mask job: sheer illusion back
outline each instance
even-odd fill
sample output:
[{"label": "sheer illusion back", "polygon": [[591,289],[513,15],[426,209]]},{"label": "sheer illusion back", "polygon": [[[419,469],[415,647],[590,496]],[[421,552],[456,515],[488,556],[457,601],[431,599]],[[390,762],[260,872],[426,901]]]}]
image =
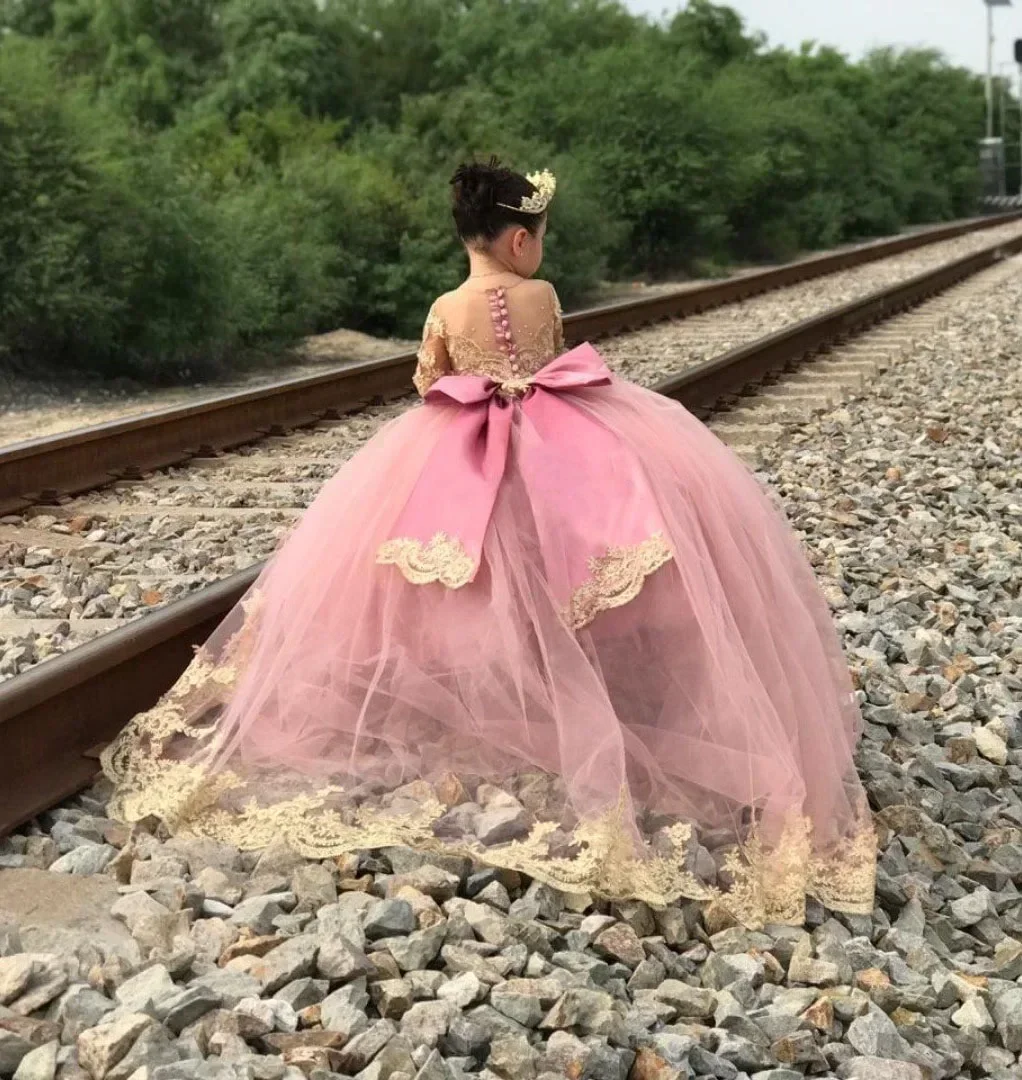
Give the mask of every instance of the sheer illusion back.
[{"label": "sheer illusion back", "polygon": [[526,378],[536,372],[562,351],[564,347],[560,305],[554,289],[548,282],[537,280],[521,280],[511,284],[499,284],[489,288],[476,288],[467,283],[435,300],[426,320],[414,383],[423,395],[436,380],[446,374],[467,374],[484,375],[502,381]]}]

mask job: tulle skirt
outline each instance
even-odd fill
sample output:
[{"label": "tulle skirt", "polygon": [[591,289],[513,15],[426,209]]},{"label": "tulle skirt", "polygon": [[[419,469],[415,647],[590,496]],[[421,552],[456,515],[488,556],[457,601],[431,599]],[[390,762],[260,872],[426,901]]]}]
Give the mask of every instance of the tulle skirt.
[{"label": "tulle skirt", "polygon": [[873,903],[875,840],[853,757],[860,716],[828,610],[795,536],[746,467],[681,405],[618,380],[574,394],[573,404],[603,425],[641,465],[673,555],[579,629],[566,620],[551,555],[543,486],[525,482],[517,462],[533,435],[526,415],[516,414],[507,461],[474,581],[461,588],[414,583],[376,559],[454,410],[430,405],[412,409],[386,427],[328,483],[248,594],[197,654],[189,669],[155,708],[135,718],[103,756],[116,786],[112,812],[127,822],[157,815],[175,832],[205,836],[251,850],[281,839],[312,858],[395,845],[462,856],[522,873],[569,892],[664,905],[683,897],[718,901],[746,925],[803,921],[807,894],[840,911],[870,912]]}]

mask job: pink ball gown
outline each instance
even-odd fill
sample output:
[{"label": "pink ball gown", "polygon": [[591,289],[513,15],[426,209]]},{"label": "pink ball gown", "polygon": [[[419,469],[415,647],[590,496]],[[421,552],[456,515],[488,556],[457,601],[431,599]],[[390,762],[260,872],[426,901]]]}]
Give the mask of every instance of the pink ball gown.
[{"label": "pink ball gown", "polygon": [[157,707],[137,717],[107,750],[103,765],[116,784],[112,812],[127,822],[157,815],[174,831],[257,849],[281,838],[310,858],[395,845],[461,856],[520,872],[568,892],[665,905],[683,897],[718,901],[746,925],[804,921],[807,895],[838,911],[872,911],[876,839],[852,758],[860,718],[831,617],[793,534],[746,468],[682,406],[614,377],[591,345],[564,351],[557,296],[541,280],[482,291],[471,281],[436,302],[427,321],[415,383],[426,401],[389,424],[331,479],[252,588]]}]

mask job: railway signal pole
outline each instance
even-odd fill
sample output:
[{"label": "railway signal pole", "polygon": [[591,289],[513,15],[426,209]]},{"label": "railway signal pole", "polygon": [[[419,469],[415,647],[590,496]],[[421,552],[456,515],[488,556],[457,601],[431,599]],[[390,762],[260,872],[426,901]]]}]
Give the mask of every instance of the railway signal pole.
[{"label": "railway signal pole", "polygon": [[984,0],[987,14],[987,48],[986,95],[986,137],[982,140],[980,159],[984,195],[988,197],[1004,194],[1005,145],[1003,137],[994,138],[994,91],[993,78],[995,37],[993,7],[1012,7],[1012,0]]},{"label": "railway signal pole", "polygon": [[1019,143],[1020,157],[1019,162],[1020,166],[1019,181],[1019,194],[1022,198],[1022,39],[1016,39],[1014,45],[1014,53],[1015,59],[1019,72],[1019,108],[1020,112]]},{"label": "railway signal pole", "polygon": [[986,138],[991,140],[994,136],[994,105],[993,82],[994,52],[995,39],[993,7],[1012,6],[1012,0],[984,0],[987,10],[987,59],[986,82],[987,127]]}]

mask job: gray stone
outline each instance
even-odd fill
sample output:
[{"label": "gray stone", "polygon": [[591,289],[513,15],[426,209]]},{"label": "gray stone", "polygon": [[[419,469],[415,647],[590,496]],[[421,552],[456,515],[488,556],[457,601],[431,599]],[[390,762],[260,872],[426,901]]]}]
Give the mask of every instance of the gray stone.
[{"label": "gray stone", "polygon": [[367,913],[363,925],[366,937],[371,941],[410,934],[416,929],[416,921],[413,909],[407,901],[396,899],[379,900]]},{"label": "gray stone", "polygon": [[416,1069],[413,1054],[415,1049],[407,1039],[399,1035],[391,1039],[375,1059],[358,1075],[357,1080],[399,1080],[403,1077],[407,1080],[412,1080]]},{"label": "gray stone", "polygon": [[28,988],[33,977],[40,967],[39,963],[32,955],[22,954],[8,957],[0,958],[0,1006],[6,1005],[20,997]]},{"label": "gray stone", "polygon": [[142,1033],[155,1023],[152,1017],[139,1013],[129,1013],[113,1021],[83,1032],[77,1039],[78,1062],[96,1080],[104,1080],[107,1074],[128,1052]]},{"label": "gray stone", "polygon": [[108,997],[83,984],[75,984],[68,988],[51,1009],[50,1016],[62,1026],[64,1039],[74,1042],[82,1032],[99,1024],[105,1016],[115,1008],[114,1004]]},{"label": "gray stone", "polygon": [[471,927],[475,935],[481,940],[500,947],[504,947],[513,941],[511,920],[501,912],[487,905],[458,898],[445,904],[445,910],[452,914],[461,914]]},{"label": "gray stone", "polygon": [[262,982],[264,993],[272,994],[288,983],[299,978],[309,976],[316,970],[316,959],[320,944],[314,937],[297,937],[287,941],[266,953],[261,962],[251,973]]},{"label": "gray stone", "polygon": [[490,995],[490,1002],[496,1010],[525,1027],[532,1028],[536,1027],[543,1018],[545,1010],[539,998],[533,995],[506,991],[501,987],[495,987]]},{"label": "gray stone", "polygon": [[220,998],[222,1006],[226,1009],[232,1009],[244,998],[261,995],[262,986],[259,980],[248,974],[220,969],[212,971],[199,977],[192,981],[190,987],[205,987]]},{"label": "gray stone", "polygon": [[32,1050],[22,1058],[14,1074],[14,1080],[54,1080],[56,1072],[59,1041],[53,1040],[42,1045]]},{"label": "gray stone", "polygon": [[108,1080],[127,1080],[140,1068],[144,1067],[151,1070],[157,1067],[178,1062],[179,1056],[173,1042],[166,1031],[158,1025],[153,1025],[142,1032],[128,1051],[106,1074]]},{"label": "gray stone", "polygon": [[262,851],[253,870],[253,876],[281,876],[287,878],[298,868],[305,864],[307,860],[283,841],[276,841]]},{"label": "gray stone", "polygon": [[340,991],[326,997],[320,1006],[320,1017],[323,1028],[330,1031],[335,1031],[343,1035],[346,1042],[368,1029],[369,1021],[364,1010],[351,1003],[348,996]]},{"label": "gray stone", "polygon": [[179,990],[164,965],[157,964],[128,979],[117,988],[115,995],[117,1002],[128,1012],[148,1012],[155,1016],[163,1002],[175,996]]},{"label": "gray stone", "polygon": [[971,1027],[984,1032],[992,1032],[995,1028],[995,1023],[982,999],[977,994],[967,999],[958,1010],[953,1013],[951,1018],[953,1023],[962,1028]]},{"label": "gray stone", "polygon": [[33,1050],[32,1044],[17,1034],[0,1028],[0,1075],[9,1076],[15,1072],[24,1058]]},{"label": "gray stone", "polygon": [[438,990],[448,982],[447,978],[442,972],[431,970],[408,971],[404,976],[412,988],[413,996],[416,1001],[433,1000],[438,998]]},{"label": "gray stone", "polygon": [[388,882],[388,893],[393,893],[406,886],[413,888],[441,904],[453,898],[457,893],[460,882],[459,876],[448,872],[437,866],[425,864],[406,873],[394,875]]},{"label": "gray stone", "polygon": [[269,935],[273,929],[273,919],[284,912],[277,898],[270,896],[254,896],[241,902],[234,910],[229,920],[233,924],[247,927],[257,935]]},{"label": "gray stone", "polygon": [[853,1020],[849,1026],[846,1036],[847,1042],[863,1056],[885,1058],[905,1061],[911,1059],[911,1049],[888,1016],[880,1009],[873,1007],[868,1013]]},{"label": "gray stone", "polygon": [[837,1076],[843,1080],[926,1080],[926,1075],[920,1067],[910,1062],[886,1059],[875,1057],[863,1056],[854,1058],[840,1065],[837,1070]]},{"label": "gray stone", "polygon": [[509,1080],[532,1080],[536,1074],[537,1054],[525,1036],[505,1035],[496,1038],[491,1042],[487,1065],[494,1073]]},{"label": "gray stone", "polygon": [[168,908],[161,904],[144,891],[139,890],[120,897],[112,907],[111,912],[114,916],[123,920],[129,928],[133,929],[145,916],[166,916],[171,914]]},{"label": "gray stone", "polygon": [[633,928],[625,923],[617,923],[600,932],[594,940],[594,948],[597,953],[607,958],[619,961],[634,970],[647,958],[642,944]]},{"label": "gray stone", "polygon": [[375,974],[375,967],[362,950],[343,937],[337,936],[321,942],[316,961],[318,973],[326,979],[344,982],[362,976]]},{"label": "gray stone", "polygon": [[[714,1077],[720,1080],[735,1080],[739,1073],[737,1066],[723,1058],[704,1049],[698,1045],[693,1046],[689,1054],[689,1066],[697,1075]],[[794,1076],[801,1080],[801,1074],[794,1074]]]},{"label": "gray stone", "polygon": [[709,990],[690,986],[677,980],[667,979],[654,990],[655,997],[675,1009],[678,1016],[686,1018],[706,1018],[714,1015],[717,1002],[716,994]]},{"label": "gray stone", "polygon": [[398,1020],[412,1007],[414,1000],[412,985],[404,979],[387,979],[371,984],[370,991],[373,1002],[381,1017]]},{"label": "gray stone", "polygon": [[358,891],[342,894],[336,903],[322,906],[316,913],[316,930],[321,939],[329,940],[337,936],[344,938],[359,948],[365,948],[366,938],[362,925],[362,921],[367,911],[379,901],[365,893]]},{"label": "gray stone", "polygon": [[1013,987],[993,998],[991,1009],[1000,1036],[1005,1048],[1016,1053],[1022,1052],[1022,988]]},{"label": "gray stone", "polygon": [[440,986],[436,993],[438,998],[449,1001],[459,1009],[466,1009],[484,1000],[488,992],[488,988],[474,972],[462,972]]},{"label": "gray stone", "polygon": [[237,879],[237,875],[228,873],[214,866],[206,866],[194,877],[194,883],[201,891],[206,898],[222,903],[232,908],[242,900],[243,890]]},{"label": "gray stone", "polygon": [[641,962],[636,968],[628,983],[628,987],[632,994],[639,990],[654,989],[662,983],[667,977],[667,970],[663,963],[653,957],[649,957]]},{"label": "gray stone", "polygon": [[413,932],[406,937],[395,937],[384,939],[380,943],[392,956],[403,973],[425,969],[440,953],[446,939],[447,925],[442,923],[435,926]]},{"label": "gray stone", "polygon": [[540,1025],[542,1029],[576,1029],[584,1033],[608,1035],[618,1027],[620,1018],[613,1009],[613,998],[605,992],[580,988],[572,988],[567,991],[551,1009]]},{"label": "gray stone", "polygon": [[36,965],[28,989],[10,1005],[11,1010],[18,1015],[27,1016],[41,1009],[62,994],[69,984],[69,975],[62,965],[58,957],[35,954]]},{"label": "gray stone", "polygon": [[337,887],[333,873],[324,865],[317,863],[307,863],[296,867],[291,878],[291,888],[297,898],[299,906],[308,910],[317,910],[323,906],[337,901]]},{"label": "gray stone", "polygon": [[273,994],[274,998],[285,1002],[291,1006],[295,1011],[299,1011],[312,1005],[321,1003],[327,995],[329,984],[328,980],[307,978],[295,979],[282,987]]},{"label": "gray stone", "polygon": [[440,1040],[447,1032],[457,1010],[450,1002],[439,1001],[416,1002],[403,1016],[400,1023],[401,1034],[405,1036],[416,1046],[425,1046],[436,1048]]},{"label": "gray stone", "polygon": [[458,1013],[454,1017],[449,1026],[447,1034],[441,1042],[440,1049],[447,1056],[458,1056],[469,1057],[481,1062],[488,1054],[491,1038],[487,1027],[465,1015]]},{"label": "gray stone", "polygon": [[656,1052],[668,1065],[681,1069],[686,1068],[690,1063],[690,1057],[692,1052],[697,1046],[695,1039],[690,1036],[669,1032],[653,1035],[652,1045]]},{"label": "gray stone", "polygon": [[990,890],[981,885],[971,893],[950,903],[952,921],[955,926],[962,928],[973,926],[988,916],[996,916],[997,912],[992,900]]},{"label": "gray stone", "polygon": [[83,843],[58,859],[50,865],[49,872],[56,873],[87,875],[100,874],[118,853],[116,848],[106,844]]},{"label": "gray stone", "polygon": [[356,1073],[365,1068],[398,1032],[396,1027],[390,1020],[380,1020],[367,1030],[358,1034],[340,1050],[335,1052],[335,1068],[342,1073]]},{"label": "gray stone", "polygon": [[222,996],[209,986],[193,985],[182,989],[169,998],[165,998],[157,1007],[157,1017],[172,1031],[177,1034],[207,1013],[221,1006]]},{"label": "gray stone", "polygon": [[792,982],[822,987],[838,986],[841,981],[841,970],[837,964],[812,958],[812,940],[806,934],[796,945],[789,962],[788,975]]},{"label": "gray stone", "polygon": [[737,1035],[725,1034],[718,1042],[716,1050],[717,1055],[732,1063],[740,1070],[751,1071],[766,1069],[774,1063],[769,1049],[750,1040]]},{"label": "gray stone", "polygon": [[511,906],[511,898],[504,886],[498,881],[492,881],[476,895],[475,899],[479,902],[497,909],[503,912],[508,912]]},{"label": "gray stone", "polygon": [[519,805],[496,807],[482,812],[475,818],[474,828],[477,839],[485,846],[492,846],[510,842],[527,836],[531,829],[532,819],[524,807]]},{"label": "gray stone", "polygon": [[456,1080],[455,1073],[437,1050],[432,1050],[422,1066],[416,1074],[414,1080]]}]

